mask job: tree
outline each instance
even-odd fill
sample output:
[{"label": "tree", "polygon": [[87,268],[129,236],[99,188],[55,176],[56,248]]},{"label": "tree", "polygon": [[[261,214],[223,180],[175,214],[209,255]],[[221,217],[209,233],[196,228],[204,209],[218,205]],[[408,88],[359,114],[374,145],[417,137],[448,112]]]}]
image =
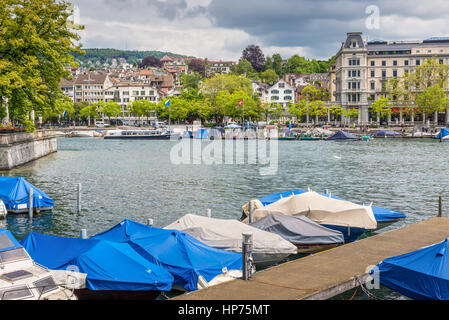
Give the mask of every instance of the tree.
[{"label": "tree", "polygon": [[195,73],[186,74],[182,74],[181,79],[184,88],[189,89],[198,89],[201,78],[200,74],[197,72],[193,72]]},{"label": "tree", "polygon": [[261,73],[260,77],[262,81],[269,84],[273,84],[279,80],[277,73],[272,69],[269,69]]},{"label": "tree", "polygon": [[203,78],[206,77],[206,71],[207,67],[206,65],[206,61],[202,59],[192,59],[188,64],[188,70],[191,72],[198,72]]},{"label": "tree", "polygon": [[426,114],[431,114],[436,112],[443,111],[445,107],[449,104],[449,99],[447,96],[445,91],[437,84],[429,87],[419,94],[416,100],[417,105],[422,108],[423,112]]},{"label": "tree", "polygon": [[255,71],[252,65],[247,59],[241,58],[238,64],[232,66],[231,69],[231,70],[234,74],[241,75],[245,74],[246,75],[254,73]]},{"label": "tree", "polygon": [[151,56],[145,57],[139,65],[139,68],[144,69],[150,67],[154,67],[159,68],[163,66],[162,62],[158,58],[153,55]]},{"label": "tree", "polygon": [[385,117],[391,114],[390,101],[388,97],[382,97],[373,102],[371,106],[373,112],[377,113],[377,121],[379,124],[381,118]]},{"label": "tree", "polygon": [[241,59],[245,59],[250,62],[252,66],[256,72],[261,72],[263,69],[266,62],[265,56],[259,46],[255,45],[250,45],[243,50]]},{"label": "tree", "polygon": [[100,105],[100,111],[105,115],[108,117],[109,123],[111,123],[111,117],[113,117],[117,118],[120,114],[122,110],[122,109],[121,105],[114,101],[110,101]]},{"label": "tree", "polygon": [[0,34],[0,109],[5,109],[7,98],[9,114],[12,115],[30,131],[34,131],[34,125],[28,118],[28,114],[33,110],[37,112],[50,114],[56,107],[56,102],[62,95],[59,86],[62,77],[70,78],[70,72],[64,68],[68,66],[77,66],[71,53],[83,53],[81,46],[74,43],[80,39],[74,28],[83,29],[70,22],[69,18],[72,13],[69,9],[71,4],[63,1],[49,0],[2,0],[0,7]]}]

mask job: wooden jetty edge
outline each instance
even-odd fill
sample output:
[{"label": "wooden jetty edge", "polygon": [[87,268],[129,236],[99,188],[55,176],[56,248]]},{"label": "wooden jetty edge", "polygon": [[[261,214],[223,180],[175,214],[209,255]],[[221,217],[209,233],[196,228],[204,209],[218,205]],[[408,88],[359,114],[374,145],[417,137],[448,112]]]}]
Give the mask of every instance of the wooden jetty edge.
[{"label": "wooden jetty edge", "polygon": [[299,300],[303,299],[324,300],[356,287],[366,279],[368,268],[377,264],[386,258],[410,252],[442,241],[449,236],[449,217],[434,217],[394,230],[383,233],[338,247],[333,249],[288,262],[253,274],[253,280],[246,281],[239,279],[178,296],[171,300]]}]

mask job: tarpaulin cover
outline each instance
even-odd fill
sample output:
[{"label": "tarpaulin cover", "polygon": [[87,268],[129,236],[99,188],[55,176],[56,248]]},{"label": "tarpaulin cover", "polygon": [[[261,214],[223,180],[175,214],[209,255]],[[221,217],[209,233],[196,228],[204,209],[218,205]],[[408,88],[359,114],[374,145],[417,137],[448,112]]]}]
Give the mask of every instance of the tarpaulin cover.
[{"label": "tarpaulin cover", "polygon": [[449,138],[449,130],[445,128],[443,128],[435,137],[436,139],[440,139],[440,135],[443,138]]},{"label": "tarpaulin cover", "polygon": [[65,270],[74,266],[78,268],[80,272],[87,274],[86,283],[86,289],[95,290],[152,291],[171,291],[174,279],[172,275],[162,267],[152,263],[135,251],[129,244],[103,240],[59,237],[50,235],[39,234],[31,232],[21,243],[34,261],[50,269]]},{"label": "tarpaulin cover", "polygon": [[449,300],[449,239],[447,239],[437,244],[420,249],[416,251],[386,259],[375,268],[371,270],[370,274],[376,279],[376,275],[379,276],[380,283],[385,286],[410,298],[418,300]]},{"label": "tarpaulin cover", "polygon": [[254,210],[253,215],[254,222],[272,213],[280,213],[292,216],[299,215],[304,215],[317,223],[324,225],[332,225],[346,227],[362,228],[368,230],[375,230],[377,227],[377,223],[373,213],[371,207],[358,205],[351,202],[337,199],[322,195],[315,192],[307,192],[281,199],[271,204],[258,209]]},{"label": "tarpaulin cover", "polygon": [[22,177],[0,177],[0,198],[4,203],[8,211],[9,210],[13,210],[24,209],[28,208],[29,202],[29,191],[31,187],[33,190],[33,207],[36,208],[53,207],[54,203],[52,199],[42,191],[37,188],[31,184]]},{"label": "tarpaulin cover", "polygon": [[359,139],[358,137],[352,134],[345,131],[339,130],[341,131],[338,131],[332,136],[327,139],[328,140],[350,140]]},{"label": "tarpaulin cover", "polygon": [[370,135],[376,137],[394,136],[399,136],[402,135],[398,132],[393,131],[389,130],[380,130]]},{"label": "tarpaulin cover", "polygon": [[182,231],[192,236],[198,240],[212,247],[235,252],[242,252],[242,233],[250,231],[253,235],[253,257],[256,263],[262,263],[268,260],[280,260],[288,256],[297,252],[297,248],[293,244],[276,234],[264,231],[248,225],[236,220],[210,218],[191,214],[187,214],[163,229],[174,229]]},{"label": "tarpaulin cover", "polygon": [[22,246],[15,238],[9,230],[0,229],[0,252],[7,251],[15,249],[22,248]]},{"label": "tarpaulin cover", "polygon": [[109,230],[91,237],[91,239],[99,239],[127,243],[132,247],[143,257],[152,263],[156,264],[164,268],[174,276],[174,284],[181,286],[190,291],[198,290],[198,279],[200,275],[208,282],[217,276],[229,270],[242,270],[242,258],[241,254],[226,251],[213,248],[197,240],[191,236],[182,232],[175,230],[167,230],[148,226],[128,220],[124,220],[114,227]]},{"label": "tarpaulin cover", "polygon": [[315,244],[333,244],[344,243],[344,237],[341,232],[324,227],[318,224],[304,216],[289,216],[278,213],[273,213],[249,225],[259,229],[277,234],[296,245],[302,244],[306,245]]},{"label": "tarpaulin cover", "polygon": [[195,139],[208,139],[209,137],[209,131],[210,133],[209,129],[200,129],[196,132]]},{"label": "tarpaulin cover", "polygon": [[[395,211],[388,209],[376,206],[371,206],[375,218],[377,222],[385,222],[398,219],[402,219],[406,218],[406,215],[400,212]],[[271,194],[258,199],[262,206],[266,206],[270,204],[279,200],[279,199],[288,197],[294,195],[301,194],[307,192],[306,190],[296,189],[298,190],[292,190],[290,191]],[[248,203],[243,206],[244,213],[247,213],[247,209],[250,205]],[[335,199],[343,200],[343,199],[333,194],[330,194],[331,197]],[[325,196],[329,196],[329,194],[319,193]]]}]

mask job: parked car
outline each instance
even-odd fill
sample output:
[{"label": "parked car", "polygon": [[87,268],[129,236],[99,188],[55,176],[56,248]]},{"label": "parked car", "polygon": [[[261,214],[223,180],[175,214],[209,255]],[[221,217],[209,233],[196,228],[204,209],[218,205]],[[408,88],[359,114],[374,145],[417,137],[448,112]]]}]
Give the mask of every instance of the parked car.
[{"label": "parked car", "polygon": [[103,127],[107,127],[110,125],[103,123],[105,122],[100,121],[96,121],[98,122],[95,122],[95,126],[98,127],[105,128]]}]

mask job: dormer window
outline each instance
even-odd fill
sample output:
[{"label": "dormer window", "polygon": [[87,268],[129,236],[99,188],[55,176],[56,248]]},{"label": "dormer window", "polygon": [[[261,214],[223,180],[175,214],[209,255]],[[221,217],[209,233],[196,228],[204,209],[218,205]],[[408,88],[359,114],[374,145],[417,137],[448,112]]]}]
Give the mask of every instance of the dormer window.
[{"label": "dormer window", "polygon": [[356,41],[352,41],[351,46],[351,47],[356,48],[357,48],[357,42]]}]

